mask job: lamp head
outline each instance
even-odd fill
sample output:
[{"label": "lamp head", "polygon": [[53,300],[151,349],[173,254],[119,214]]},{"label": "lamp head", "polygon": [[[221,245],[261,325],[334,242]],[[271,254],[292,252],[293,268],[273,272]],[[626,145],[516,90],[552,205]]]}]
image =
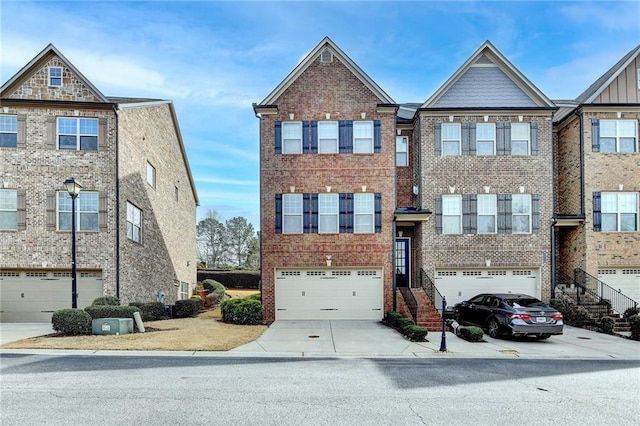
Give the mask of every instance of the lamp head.
[{"label": "lamp head", "polygon": [[65,179],[64,184],[70,196],[77,196],[80,192],[82,188],[82,185],[76,181],[72,176],[71,178]]}]

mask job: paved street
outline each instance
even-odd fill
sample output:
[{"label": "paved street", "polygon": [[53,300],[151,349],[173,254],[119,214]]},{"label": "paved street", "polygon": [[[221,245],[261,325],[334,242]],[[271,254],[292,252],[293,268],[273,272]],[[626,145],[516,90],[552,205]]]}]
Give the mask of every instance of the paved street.
[{"label": "paved street", "polygon": [[591,425],[600,424],[633,425],[640,423],[640,360],[590,360],[357,358],[216,357],[62,356],[4,354],[0,357],[2,379],[0,424],[5,425],[198,425],[202,424],[285,425],[410,425],[416,424],[467,425],[529,424],[536,425]]}]

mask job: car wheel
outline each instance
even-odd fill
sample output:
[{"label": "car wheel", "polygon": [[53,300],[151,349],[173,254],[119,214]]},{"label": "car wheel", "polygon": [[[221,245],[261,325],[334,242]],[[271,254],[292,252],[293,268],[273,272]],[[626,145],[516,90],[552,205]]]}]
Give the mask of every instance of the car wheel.
[{"label": "car wheel", "polygon": [[499,323],[496,318],[491,318],[488,323],[488,334],[493,338],[497,338],[499,334]]},{"label": "car wheel", "polygon": [[547,339],[551,336],[548,334],[541,334],[543,335],[538,335],[535,337],[539,340],[542,340]]}]

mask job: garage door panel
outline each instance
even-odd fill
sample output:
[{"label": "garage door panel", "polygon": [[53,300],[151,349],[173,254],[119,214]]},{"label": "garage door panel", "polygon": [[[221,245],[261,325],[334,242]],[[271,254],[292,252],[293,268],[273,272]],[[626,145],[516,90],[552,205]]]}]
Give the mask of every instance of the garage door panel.
[{"label": "garage door panel", "polygon": [[599,269],[598,274],[598,279],[614,289],[635,301],[640,303],[640,268],[632,267],[626,267],[612,268],[608,267]]},{"label": "garage door panel", "polygon": [[276,319],[382,319],[382,270],[369,271],[359,270],[290,271],[276,270]]}]

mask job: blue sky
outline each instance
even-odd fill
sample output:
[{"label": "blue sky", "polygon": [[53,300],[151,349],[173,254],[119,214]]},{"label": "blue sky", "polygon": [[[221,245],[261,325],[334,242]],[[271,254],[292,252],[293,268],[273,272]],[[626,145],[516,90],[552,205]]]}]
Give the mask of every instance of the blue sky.
[{"label": "blue sky", "polygon": [[327,35],[398,103],[423,102],[487,39],[551,99],[573,99],[640,42],[640,1],[474,1],[395,1],[331,2],[113,1],[2,1],[0,5],[0,81],[5,82],[51,42],[105,95],[173,99],[200,200],[198,219],[210,209],[217,211],[224,220],[243,215],[259,229],[259,180],[258,121],[253,114],[252,103],[262,101],[313,47]]}]

